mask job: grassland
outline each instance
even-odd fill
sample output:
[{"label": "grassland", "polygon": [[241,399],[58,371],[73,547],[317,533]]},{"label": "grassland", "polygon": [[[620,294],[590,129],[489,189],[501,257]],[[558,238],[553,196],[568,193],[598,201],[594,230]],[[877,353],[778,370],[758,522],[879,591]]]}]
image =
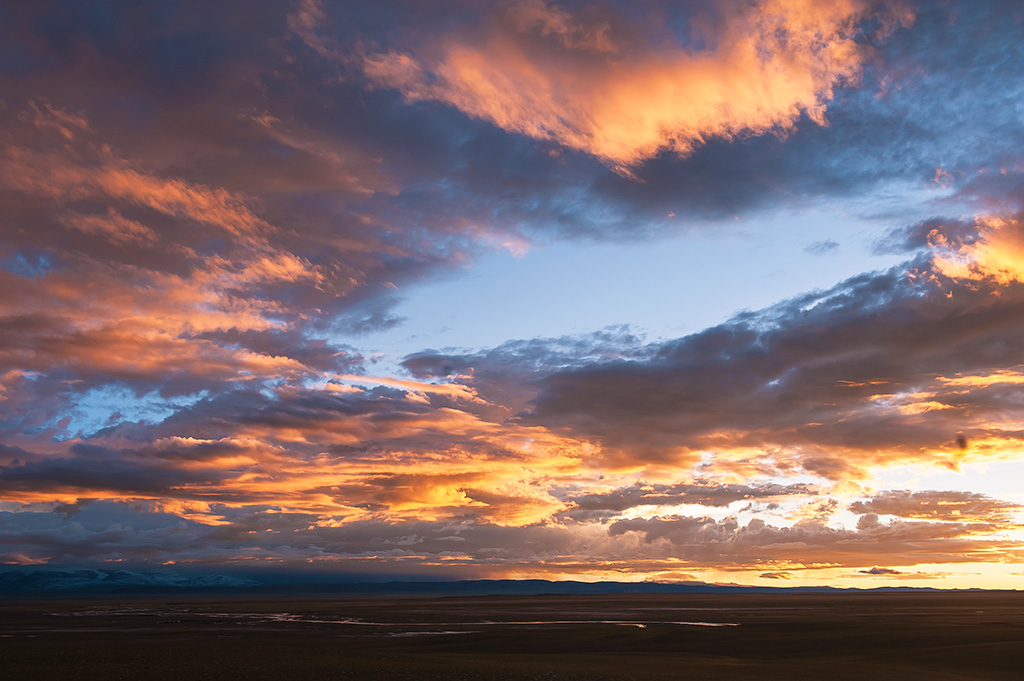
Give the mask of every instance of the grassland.
[{"label": "grassland", "polygon": [[913,593],[773,594],[695,594],[408,598],[215,598],[12,601],[0,604],[0,668],[7,679],[48,681],[165,679],[406,680],[710,680],[862,681],[868,679],[959,681],[970,679],[1015,680],[1024,679],[1024,592]]}]

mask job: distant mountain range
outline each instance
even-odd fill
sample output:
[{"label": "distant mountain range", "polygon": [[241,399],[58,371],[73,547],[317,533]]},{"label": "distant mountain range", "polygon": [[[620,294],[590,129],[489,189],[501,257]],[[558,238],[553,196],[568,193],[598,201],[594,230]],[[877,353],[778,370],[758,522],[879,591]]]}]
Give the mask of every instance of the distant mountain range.
[{"label": "distant mountain range", "polygon": [[47,570],[0,572],[0,594],[11,594],[41,592],[59,592],[66,593],[79,592],[114,593],[124,590],[130,591],[156,589],[183,590],[200,589],[235,589],[259,586],[257,581],[214,574],[184,574],[171,571],[134,571],[110,569],[83,569],[67,571]]},{"label": "distant mountain range", "polygon": [[[345,582],[297,581],[294,575],[287,579],[265,581],[217,574],[184,573],[169,570],[141,571],[110,569],[82,569],[74,570],[0,571],[0,597],[43,597],[133,596],[187,594],[228,595],[316,594],[351,595],[503,595],[640,593],[793,592],[839,592],[860,590],[829,587],[759,587],[711,584],[696,582],[670,583],[642,582],[593,582],[526,580],[504,580]],[[912,587],[882,587],[871,591],[941,591],[937,589]]]}]

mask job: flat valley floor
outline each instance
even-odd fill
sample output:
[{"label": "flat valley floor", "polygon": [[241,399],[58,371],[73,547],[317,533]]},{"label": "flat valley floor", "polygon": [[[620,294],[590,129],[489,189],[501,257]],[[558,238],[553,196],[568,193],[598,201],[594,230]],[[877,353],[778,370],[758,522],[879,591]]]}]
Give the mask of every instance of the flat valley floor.
[{"label": "flat valley floor", "polygon": [[3,678],[22,681],[243,679],[322,680],[626,680],[798,680],[833,681],[883,679],[943,681],[1024,679],[1024,592],[984,592],[793,594],[767,593],[453,597],[269,597],[0,601],[0,668]]}]

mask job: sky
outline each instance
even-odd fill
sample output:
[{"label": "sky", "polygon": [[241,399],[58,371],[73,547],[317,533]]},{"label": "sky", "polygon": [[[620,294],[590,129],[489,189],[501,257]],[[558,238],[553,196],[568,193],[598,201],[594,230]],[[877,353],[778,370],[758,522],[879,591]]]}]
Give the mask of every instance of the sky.
[{"label": "sky", "polygon": [[1024,9],[1019,2],[812,0],[224,1],[43,0],[0,3],[0,563],[18,570],[72,567],[276,571],[321,578],[552,579],[729,583],[764,586],[1024,588],[1024,82]]}]

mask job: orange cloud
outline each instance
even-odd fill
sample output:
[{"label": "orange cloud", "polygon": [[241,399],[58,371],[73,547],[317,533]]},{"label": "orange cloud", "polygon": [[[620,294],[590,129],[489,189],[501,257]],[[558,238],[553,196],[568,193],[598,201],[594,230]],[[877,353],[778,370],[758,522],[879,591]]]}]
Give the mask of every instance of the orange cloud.
[{"label": "orange cloud", "polygon": [[1024,383],[1024,375],[1016,371],[1006,370],[993,372],[981,375],[959,375],[953,378],[943,377],[938,377],[938,381],[947,386],[973,388],[985,387],[1002,384],[1019,384]]},{"label": "orange cloud", "polygon": [[29,103],[27,109],[20,114],[19,120],[41,129],[49,129],[55,131],[65,140],[73,140],[78,134],[90,131],[90,126],[86,117],[80,113],[52,106],[50,102],[44,98]]},{"label": "orange cloud", "polygon": [[123,217],[114,207],[109,207],[105,215],[91,215],[75,213],[71,213],[64,218],[64,224],[73,229],[89,234],[102,235],[115,244],[135,243],[141,245],[153,245],[159,241],[158,235],[150,228],[136,221]]},{"label": "orange cloud", "polygon": [[8,189],[59,200],[70,201],[91,198],[104,198],[124,201],[133,205],[151,209],[173,217],[186,218],[202,224],[218,227],[233,235],[252,235],[270,232],[274,229],[254,213],[247,204],[246,198],[217,187],[210,187],[173,178],[162,178],[133,168],[123,161],[108,155],[100,165],[89,167],[72,161],[65,155],[41,153],[15,146],[7,146],[0,157],[0,178]]},{"label": "orange cloud", "polygon": [[[340,380],[350,383],[387,385],[404,389],[416,394],[436,394],[473,402],[486,403],[478,397],[476,391],[470,386],[457,383],[433,383],[421,381],[383,377],[375,377],[347,374],[336,377]],[[325,389],[343,392],[348,388],[344,384],[328,383]]]},{"label": "orange cloud", "polygon": [[[187,504],[190,514],[209,513],[215,523],[219,512],[199,506],[216,503],[225,509],[272,503],[293,512],[313,513],[336,525],[372,518],[404,521],[461,518],[501,526],[519,526],[546,522],[568,504],[553,494],[554,486],[584,471],[584,444],[551,434],[542,428],[495,422],[456,408],[430,409],[409,392],[379,399],[363,389],[339,395],[328,386],[321,390],[281,388],[277,398],[295,408],[278,410],[254,395],[249,396],[269,411],[251,411],[245,419],[197,410],[195,423],[156,425],[146,445],[130,432],[117,430],[82,441],[72,438],[51,452],[23,452],[0,458],[0,486],[7,501],[33,502],[58,499],[67,503],[83,497],[150,499],[172,509]],[[108,462],[104,473],[94,469],[97,456]]]},{"label": "orange cloud", "polygon": [[929,235],[929,245],[936,249],[935,266],[938,271],[951,278],[972,281],[986,280],[1002,285],[1024,282],[1024,222],[1015,218],[987,215],[976,218],[977,234],[975,239],[967,240],[951,238],[934,229]]},{"label": "orange cloud", "polygon": [[[0,143],[0,178],[7,192],[53,207],[59,242],[68,248],[60,265],[29,278],[0,271],[0,285],[7,293],[0,302],[6,341],[0,351],[0,370],[31,366],[43,372],[56,366],[90,380],[185,380],[193,390],[204,380],[238,382],[261,378],[298,378],[311,372],[281,344],[265,343],[254,348],[209,334],[286,333],[296,330],[296,320],[319,312],[296,303],[301,297],[342,297],[357,284],[349,273],[332,266],[330,282],[325,269],[267,237],[280,232],[258,214],[250,197],[218,187],[168,177],[118,156],[106,145],[95,145],[86,119],[35,101],[18,118],[41,134],[61,137],[60,151],[38,151],[22,146]],[[199,253],[212,233],[225,244],[213,253]],[[112,245],[123,260],[107,258]],[[289,287],[293,297],[278,294]]]},{"label": "orange cloud", "polygon": [[[727,5],[728,18],[716,29],[705,29],[702,39],[710,47],[698,49],[671,41],[656,45],[642,44],[611,32],[608,22],[587,23],[567,10],[540,0],[529,0],[501,11],[489,29],[473,35],[448,35],[412,54],[394,51],[367,55],[363,70],[378,85],[399,90],[411,101],[440,101],[504,129],[593,154],[609,165],[624,171],[665,150],[686,155],[710,138],[732,139],[747,134],[784,133],[794,127],[803,114],[824,125],[826,105],[839,85],[857,80],[866,52],[856,41],[857,23],[871,11],[867,2],[852,0],[824,4],[805,0],[763,0],[747,5]],[[909,14],[898,18],[909,23]]]},{"label": "orange cloud", "polygon": [[[1013,515],[1022,509],[1020,505],[991,498],[983,494],[966,492],[891,490],[876,495],[868,499],[852,503],[849,508],[855,513],[893,515],[905,518],[934,520],[950,522],[987,524],[989,530],[1007,527],[1019,527],[1012,522]],[[876,518],[868,524],[877,522]]]}]

